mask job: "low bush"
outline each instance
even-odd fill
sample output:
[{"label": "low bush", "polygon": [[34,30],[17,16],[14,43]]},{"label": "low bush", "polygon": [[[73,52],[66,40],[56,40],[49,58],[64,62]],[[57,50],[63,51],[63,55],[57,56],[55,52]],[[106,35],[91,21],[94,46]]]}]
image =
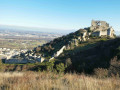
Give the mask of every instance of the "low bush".
[{"label": "low bush", "polygon": [[100,68],[98,68],[94,70],[95,76],[98,78],[104,78],[108,77],[108,70],[106,69]]},{"label": "low bush", "polygon": [[60,63],[56,65],[56,69],[59,73],[63,73],[64,72],[66,67],[65,66],[63,63]]}]

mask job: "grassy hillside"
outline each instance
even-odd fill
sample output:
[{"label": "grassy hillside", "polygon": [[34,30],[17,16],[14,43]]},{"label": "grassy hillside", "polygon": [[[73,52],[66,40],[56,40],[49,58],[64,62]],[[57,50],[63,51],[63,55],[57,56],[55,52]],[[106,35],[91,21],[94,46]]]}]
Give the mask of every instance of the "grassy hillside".
[{"label": "grassy hillside", "polygon": [[[48,62],[38,63],[25,65],[21,65],[17,64],[13,65],[5,65],[4,63],[4,69],[2,67],[1,71],[3,69],[3,71],[29,71],[27,70],[34,71],[43,71],[62,72],[74,72],[81,73],[83,72],[89,74],[98,74],[99,72],[106,71],[107,75],[104,76],[108,76],[114,74],[120,74],[119,70],[120,66],[119,64],[120,54],[120,38],[111,39],[108,37],[90,37],[90,39],[86,41],[82,42],[78,42],[78,44],[76,47],[74,43],[69,47],[73,47],[64,51],[61,55],[53,60],[54,61]],[[72,42],[72,39],[79,39],[77,38],[81,35],[80,30],[76,31],[76,32],[68,34],[68,35],[57,38],[50,42],[41,46],[34,48],[33,52],[38,55],[41,54],[45,57],[49,58],[64,45],[68,45],[71,40]]]},{"label": "grassy hillside", "polygon": [[82,72],[89,74],[92,74],[98,72],[97,70],[99,70],[101,73],[102,69],[104,72],[104,70],[109,73],[110,76],[112,73],[117,74],[117,73],[120,74],[119,70],[120,66],[119,62],[120,56],[120,38],[113,39],[101,38],[94,38],[96,37],[92,38],[89,41],[79,44],[80,45],[74,48],[69,50],[65,50],[59,57],[50,62],[44,62],[40,64],[39,63],[31,64],[23,65],[25,64],[17,64],[9,65],[4,64],[4,71],[26,71],[30,70],[35,71],[41,71],[45,70],[50,71],[57,71],[59,72],[61,70],[67,72],[71,71],[72,72],[76,71],[77,72],[81,73]]},{"label": "grassy hillside", "polygon": [[[98,41],[90,41],[86,43],[84,43],[72,50],[70,50],[66,51],[62,54],[56,59],[56,63],[59,63],[64,62],[62,63],[67,64],[68,62],[69,66],[66,70],[69,71],[75,71],[80,72],[93,73],[95,69],[100,68],[109,69],[114,67],[118,67],[116,68],[119,69],[120,67],[119,63],[118,65],[117,63],[119,62],[120,56],[120,38],[112,39],[108,40],[104,38],[102,38],[103,40],[94,39]],[[110,66],[113,65],[113,67]],[[118,73],[116,71],[114,72]],[[113,62],[114,60],[114,64]],[[117,64],[117,66],[115,65]],[[120,70],[117,70],[118,71]]]},{"label": "grassy hillside", "polygon": [[73,73],[75,74],[61,74],[61,75],[53,73],[47,72],[16,72],[12,73],[8,72],[10,73],[0,73],[0,89],[3,90],[119,90],[120,88],[120,79],[117,77],[113,77],[105,79],[101,79],[94,77],[84,75],[80,75]]},{"label": "grassy hillside", "polygon": [[[69,40],[70,41],[73,39],[78,39],[79,36],[81,36],[80,30],[77,31],[73,33],[71,33],[67,35],[57,38],[52,41],[48,43],[43,45],[44,46],[39,46],[34,49],[34,51],[38,54],[42,54],[46,57],[50,57],[57,51],[65,45],[68,45],[69,44]],[[74,47],[74,45],[70,46],[73,47]]]}]

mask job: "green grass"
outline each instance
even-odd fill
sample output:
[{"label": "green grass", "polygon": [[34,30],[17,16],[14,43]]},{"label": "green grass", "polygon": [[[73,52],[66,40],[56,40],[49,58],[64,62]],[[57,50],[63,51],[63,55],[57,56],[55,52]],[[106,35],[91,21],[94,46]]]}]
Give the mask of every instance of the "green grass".
[{"label": "green grass", "polygon": [[[34,49],[32,48],[39,46],[37,45],[41,45],[47,42],[43,40],[38,41],[40,40],[11,40],[3,39],[5,40],[0,40],[0,48],[4,48],[17,49]],[[27,42],[24,44],[22,43]],[[25,48],[25,46],[26,46],[26,47]]]},{"label": "green grass", "polygon": [[64,53],[70,53],[74,52],[87,50],[96,46],[98,45],[96,44],[102,41],[106,41],[110,39],[104,38],[94,38],[96,37],[93,38],[88,41],[84,42],[80,44],[76,47],[74,47],[74,48],[69,50],[65,50]]}]

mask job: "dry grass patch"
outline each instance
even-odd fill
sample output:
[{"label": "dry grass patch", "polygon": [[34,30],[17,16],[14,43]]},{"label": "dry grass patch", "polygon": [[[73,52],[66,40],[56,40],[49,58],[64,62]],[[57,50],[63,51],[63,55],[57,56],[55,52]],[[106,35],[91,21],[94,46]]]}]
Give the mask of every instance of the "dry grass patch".
[{"label": "dry grass patch", "polygon": [[0,73],[0,89],[3,90],[119,90],[120,88],[120,82],[119,78],[115,78],[115,77],[103,79],[98,79],[94,77],[84,76],[86,75],[69,74],[62,74],[60,75],[48,72],[28,72],[20,73],[14,72],[16,73]]}]

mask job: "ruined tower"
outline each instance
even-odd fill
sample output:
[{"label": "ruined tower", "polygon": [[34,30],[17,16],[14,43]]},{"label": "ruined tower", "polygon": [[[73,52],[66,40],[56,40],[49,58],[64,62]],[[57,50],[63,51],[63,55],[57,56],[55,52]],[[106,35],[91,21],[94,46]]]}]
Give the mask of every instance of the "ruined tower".
[{"label": "ruined tower", "polygon": [[106,21],[98,21],[92,20],[90,30],[92,32],[92,36],[107,36],[114,37],[114,29],[111,27],[109,25]]}]

